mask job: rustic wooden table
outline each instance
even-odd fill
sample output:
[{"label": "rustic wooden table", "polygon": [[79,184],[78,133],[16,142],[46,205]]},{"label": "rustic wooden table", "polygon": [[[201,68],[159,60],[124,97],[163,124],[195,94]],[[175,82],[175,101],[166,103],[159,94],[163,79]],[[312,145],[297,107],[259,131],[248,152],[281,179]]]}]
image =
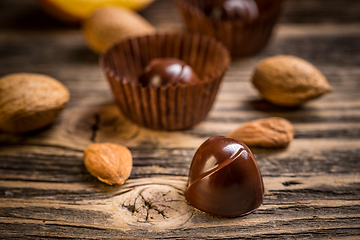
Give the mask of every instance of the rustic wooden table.
[{"label": "rustic wooden table", "polygon": [[[40,238],[89,239],[137,238],[174,239],[191,238],[195,239],[290,238],[302,239],[329,238],[360,239],[360,13],[360,2],[351,0],[288,0],[279,24],[269,45],[264,51],[252,57],[233,60],[222,84],[213,109],[205,120],[190,130],[174,132],[155,131],[136,126],[122,115],[114,103],[109,86],[98,64],[98,56],[87,49],[80,30],[57,22],[42,12],[36,1],[20,0],[0,0],[0,76],[17,72],[33,72],[47,74],[63,82],[71,91],[71,100],[59,118],[48,128],[31,134],[15,135],[0,133],[0,239],[36,239]],[[244,122],[270,116],[279,116],[289,119],[295,126],[295,139],[286,150],[273,150],[252,148],[263,176],[266,192],[263,205],[254,213],[241,218],[214,218],[195,210],[186,203],[184,197],[188,171],[193,155],[198,146],[210,136],[225,134]],[[295,55],[310,61],[322,71],[335,90],[331,93],[298,109],[288,109],[275,106],[262,100],[249,81],[253,68],[260,59],[277,54]],[[113,187],[103,184],[89,174],[83,166],[83,149],[92,142],[111,142],[123,144],[131,149],[134,159],[134,167],[129,180],[122,186]],[[172,0],[158,0],[141,14],[160,30],[175,31],[182,29],[182,23]]]}]

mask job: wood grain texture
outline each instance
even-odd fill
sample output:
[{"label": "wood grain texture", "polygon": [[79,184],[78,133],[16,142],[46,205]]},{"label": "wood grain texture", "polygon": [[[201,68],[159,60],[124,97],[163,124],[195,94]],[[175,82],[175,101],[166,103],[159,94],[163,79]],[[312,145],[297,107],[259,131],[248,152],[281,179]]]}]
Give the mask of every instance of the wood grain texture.
[{"label": "wood grain texture", "polygon": [[[321,0],[287,1],[279,24],[268,47],[255,56],[233,60],[221,86],[213,108],[205,120],[193,128],[185,131],[168,132],[145,129],[129,121],[119,110],[114,102],[110,88],[98,64],[98,56],[89,50],[78,27],[62,25],[44,14],[35,2],[23,0],[16,1],[2,0],[0,4],[0,76],[16,72],[34,72],[50,75],[65,84],[70,90],[71,100],[61,115],[51,126],[36,132],[20,135],[12,135],[0,132],[0,239],[246,239],[359,239],[360,234],[360,25],[358,1]],[[210,136],[226,134],[245,122],[272,116],[284,117],[295,126],[295,138],[288,148],[280,150],[252,148],[263,176],[266,193],[263,205],[252,214],[239,218],[215,218],[196,210],[187,204],[184,197],[189,166],[197,147]],[[298,108],[286,108],[273,105],[261,99],[250,81],[253,69],[259,60],[277,54],[290,54],[306,59],[320,69],[334,89],[332,93]],[[83,149],[93,142],[110,142],[123,144],[131,150],[135,164],[130,177],[123,186],[109,186],[100,182],[89,174],[83,164]],[[182,29],[181,19],[172,1],[158,0],[141,14],[161,31],[176,31]]]}]

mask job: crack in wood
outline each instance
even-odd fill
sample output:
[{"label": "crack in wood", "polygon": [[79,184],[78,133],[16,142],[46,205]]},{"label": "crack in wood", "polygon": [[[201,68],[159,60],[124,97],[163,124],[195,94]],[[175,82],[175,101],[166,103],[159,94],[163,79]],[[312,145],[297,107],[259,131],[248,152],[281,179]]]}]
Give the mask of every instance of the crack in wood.
[{"label": "crack in wood", "polygon": [[295,185],[302,184],[301,182],[297,181],[288,181],[281,183],[285,186]]},{"label": "crack in wood", "polygon": [[95,120],[94,124],[93,124],[91,129],[92,129],[91,141],[94,142],[95,142],[97,133],[98,129],[99,131],[100,119],[100,114],[95,114],[94,116],[94,120]]},{"label": "crack in wood", "polygon": [[178,226],[182,225],[190,219],[193,211],[192,207],[187,204],[183,196],[179,193],[184,190],[178,190],[176,187],[162,184],[152,185],[135,187],[132,192],[130,192],[121,198],[123,202],[119,205],[127,210],[131,217],[127,222],[131,225],[131,221],[140,224],[149,224],[156,228],[162,228],[165,226],[172,226],[170,225]]}]

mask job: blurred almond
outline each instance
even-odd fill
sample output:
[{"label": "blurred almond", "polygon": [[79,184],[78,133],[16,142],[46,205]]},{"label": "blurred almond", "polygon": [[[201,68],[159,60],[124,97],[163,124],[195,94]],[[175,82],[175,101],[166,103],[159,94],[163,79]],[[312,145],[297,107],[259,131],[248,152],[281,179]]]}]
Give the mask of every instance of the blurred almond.
[{"label": "blurred almond", "polygon": [[85,37],[90,48],[94,51],[99,53],[103,52],[113,44],[129,37],[151,34],[157,32],[153,26],[137,13],[125,8],[111,6],[107,6],[98,9],[87,19],[84,21],[83,30]]},{"label": "blurred almond", "polygon": [[272,117],[270,118],[260,119],[248,122],[242,125],[233,131],[227,134],[227,137],[236,139],[243,142],[249,146],[269,148],[283,148],[287,146],[292,141],[294,134],[294,128],[292,124],[287,120],[283,118],[277,117]]}]

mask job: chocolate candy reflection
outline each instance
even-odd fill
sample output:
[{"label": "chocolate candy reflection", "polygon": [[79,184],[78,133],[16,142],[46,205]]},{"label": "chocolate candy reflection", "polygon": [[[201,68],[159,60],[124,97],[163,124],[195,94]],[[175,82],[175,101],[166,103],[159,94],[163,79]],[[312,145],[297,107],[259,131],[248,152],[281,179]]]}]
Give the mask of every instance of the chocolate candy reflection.
[{"label": "chocolate candy reflection", "polygon": [[252,21],[258,17],[259,11],[257,3],[253,0],[209,0],[205,2],[204,10],[205,14],[209,16],[215,20],[232,20],[241,19],[248,22]]},{"label": "chocolate candy reflection", "polygon": [[216,136],[210,138],[201,145],[195,154],[192,161],[189,173],[188,186],[184,196],[190,204],[196,208],[212,215],[226,217],[230,217],[241,216],[250,213],[258,208],[261,204],[263,200],[264,190],[262,177],[252,153],[246,145],[234,139],[228,138],[221,136]]},{"label": "chocolate candy reflection", "polygon": [[160,86],[175,85],[180,83],[185,84],[191,83],[195,83],[200,80],[194,71],[193,71],[191,67],[184,62],[178,59],[174,58],[156,58],[151,60],[147,67],[145,68],[144,72],[140,78],[139,81],[144,87],[149,85],[156,88]]}]

